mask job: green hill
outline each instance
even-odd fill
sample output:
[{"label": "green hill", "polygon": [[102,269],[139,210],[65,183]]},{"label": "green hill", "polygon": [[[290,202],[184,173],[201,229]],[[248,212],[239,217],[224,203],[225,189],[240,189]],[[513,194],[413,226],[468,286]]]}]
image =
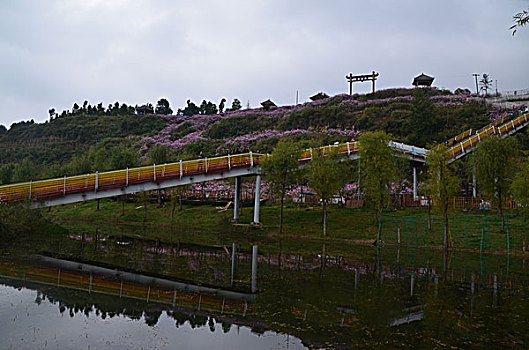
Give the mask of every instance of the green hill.
[{"label": "green hill", "polygon": [[299,105],[278,107],[267,110],[262,108],[241,110],[218,114],[186,116],[180,115],[155,115],[139,116],[126,109],[122,114],[108,115],[101,113],[65,113],[44,123],[24,122],[13,124],[8,131],[0,134],[0,182],[4,183],[130,166],[135,166],[144,163],[159,163],[194,158],[202,151],[208,156],[226,154],[231,152],[247,150],[270,152],[280,138],[289,138],[300,142],[305,146],[318,146],[357,137],[361,132],[381,129],[391,134],[395,140],[421,146],[435,142],[441,142],[469,128],[478,128],[510,112],[486,103],[483,99],[467,94],[455,94],[445,90],[431,89],[388,89],[365,95],[338,95]]}]

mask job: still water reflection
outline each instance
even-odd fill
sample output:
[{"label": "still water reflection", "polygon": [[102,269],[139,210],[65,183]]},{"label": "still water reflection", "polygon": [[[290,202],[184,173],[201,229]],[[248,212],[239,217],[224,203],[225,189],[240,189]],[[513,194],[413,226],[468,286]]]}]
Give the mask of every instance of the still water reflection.
[{"label": "still water reflection", "polygon": [[362,247],[340,244],[305,244],[302,251],[297,245],[261,241],[257,256],[249,243],[237,244],[234,255],[232,243],[212,247],[186,243],[168,244],[137,239],[105,238],[71,234],[40,249],[39,254],[26,257],[3,256],[0,261],[0,348],[194,348],[267,349],[290,348],[412,347],[427,348],[461,347],[528,348],[529,342],[529,299],[526,263],[524,257],[492,256],[459,252],[447,254],[442,251],[430,250]]}]

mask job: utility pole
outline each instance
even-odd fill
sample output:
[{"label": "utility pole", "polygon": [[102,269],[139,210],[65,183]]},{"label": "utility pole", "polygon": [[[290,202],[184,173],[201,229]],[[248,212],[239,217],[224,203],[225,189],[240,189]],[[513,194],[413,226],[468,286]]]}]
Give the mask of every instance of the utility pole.
[{"label": "utility pole", "polygon": [[471,74],[475,77],[476,91],[476,92],[479,97],[478,82],[478,78],[480,74],[474,73],[475,74]]},{"label": "utility pole", "polygon": [[495,84],[496,96],[498,96],[498,82],[499,81],[495,80]]},{"label": "utility pole", "polygon": [[296,90],[296,105],[298,105],[299,97],[299,90]]}]

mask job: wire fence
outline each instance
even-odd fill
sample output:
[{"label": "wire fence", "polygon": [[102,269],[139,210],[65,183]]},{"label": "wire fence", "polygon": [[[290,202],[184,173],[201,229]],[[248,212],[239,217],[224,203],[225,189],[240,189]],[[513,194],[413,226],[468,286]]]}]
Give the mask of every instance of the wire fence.
[{"label": "wire fence", "polygon": [[[449,217],[448,224],[448,238],[452,247],[474,249],[482,251],[504,250],[508,251],[513,250],[526,251],[528,224],[523,217],[511,215],[504,218],[503,225],[500,217],[485,216],[463,217]],[[420,216],[398,216],[386,215],[381,218],[379,224],[379,236],[385,245],[399,245],[409,247],[426,247],[443,246],[444,238],[444,220],[439,218],[431,218]]]}]

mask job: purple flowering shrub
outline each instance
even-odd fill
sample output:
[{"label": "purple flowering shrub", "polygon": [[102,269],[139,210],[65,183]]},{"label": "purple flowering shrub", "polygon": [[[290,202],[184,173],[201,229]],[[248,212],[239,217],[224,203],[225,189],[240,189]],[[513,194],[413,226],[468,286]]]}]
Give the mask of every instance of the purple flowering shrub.
[{"label": "purple flowering shrub", "polygon": [[[377,130],[382,129],[392,134],[397,141],[407,142],[411,133],[409,119],[412,114],[414,89],[401,89],[380,90],[372,94],[350,96],[343,94],[297,105],[279,107],[268,110],[257,108],[234,111],[221,114],[185,116],[160,115],[166,122],[165,128],[155,135],[141,139],[141,147],[144,152],[153,145],[164,145],[173,149],[177,155],[185,153],[193,154],[197,152],[197,147],[208,147],[206,157],[248,150],[268,152],[273,148],[279,139],[286,138],[293,139],[297,141],[310,140],[314,146],[338,141],[343,142],[359,136],[363,130]],[[470,128],[479,128],[510,113],[512,111],[486,104],[481,98],[471,94],[452,94],[445,90],[430,89],[429,93],[439,120],[439,141]]]}]

